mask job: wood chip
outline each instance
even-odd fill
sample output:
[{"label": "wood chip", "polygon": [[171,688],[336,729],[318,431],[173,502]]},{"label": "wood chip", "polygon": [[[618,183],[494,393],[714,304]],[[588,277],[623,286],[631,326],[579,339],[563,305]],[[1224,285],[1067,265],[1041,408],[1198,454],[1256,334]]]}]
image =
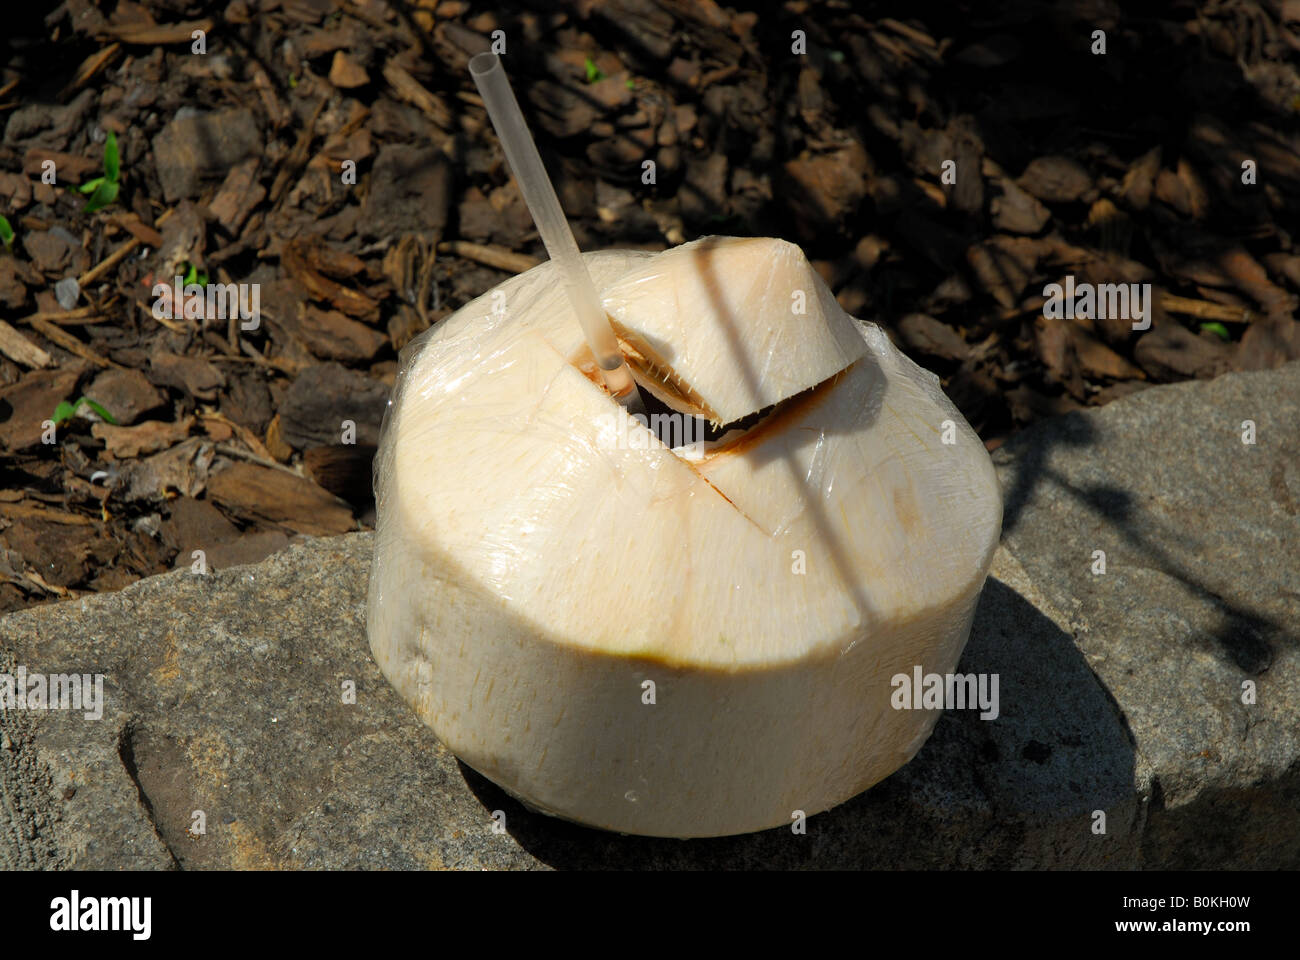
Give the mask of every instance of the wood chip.
[{"label": "wood chip", "polygon": [[970,347],[960,335],[948,325],[924,314],[912,313],[898,321],[897,330],[900,338],[907,347],[914,351],[948,360],[963,360],[971,353]]},{"label": "wood chip", "polygon": [[301,470],[285,464],[279,463],[272,459],[264,458],[228,444],[218,443],[216,447],[217,451],[231,457],[269,468],[286,472],[299,478],[304,475]]},{"label": "wood chip", "polygon": [[319,358],[353,363],[371,360],[389,340],[383,334],[335,310],[322,310],[309,303],[301,303],[281,320],[292,335],[297,337],[313,355]]},{"label": "wood chip", "polygon": [[50,367],[54,362],[50,355],[6,322],[0,320],[0,352],[21,365],[31,368]]},{"label": "wood chip", "polygon": [[989,203],[995,229],[1012,233],[1035,234],[1045,226],[1051,215],[1049,210],[1035,198],[1007,178],[998,178],[993,184],[1001,190],[1001,194],[993,197]]},{"label": "wood chip", "polygon": [[522,273],[538,265],[541,261],[533,257],[511,251],[501,247],[478,244],[465,241],[445,241],[437,245],[438,252],[449,253],[498,269],[514,273]]},{"label": "wood chip", "polygon": [[1083,385],[1074,340],[1075,329],[1067,320],[1039,315],[1034,321],[1035,343],[1040,358],[1048,372],[1048,380],[1062,385],[1077,401],[1083,399]]},{"label": "wood chip", "polygon": [[1300,358],[1300,323],[1289,317],[1269,316],[1250,326],[1241,339],[1235,363],[1236,368],[1242,370],[1256,370],[1271,369],[1281,364]]},{"label": "wood chip", "polygon": [[147,421],[135,426],[126,427],[103,423],[96,423],[91,428],[92,436],[105,442],[107,455],[116,459],[128,459],[170,448],[186,438],[195,420],[191,415],[178,423],[161,421]]},{"label": "wood chip", "polygon": [[383,75],[399,98],[412,104],[442,130],[447,131],[451,130],[452,120],[449,109],[440,99],[425,88],[394,60],[390,60],[383,68]]},{"label": "wood chip", "polygon": [[379,303],[358,291],[345,287],[315,270],[310,263],[309,244],[295,240],[285,244],[280,258],[288,274],[302,284],[313,298],[329,302],[339,310],[353,317],[377,318]]},{"label": "wood chip", "polygon": [[181,390],[200,400],[211,400],[215,398],[218,389],[226,385],[225,376],[205,358],[184,356],[158,351],[150,356],[151,378],[153,382]]},{"label": "wood chip", "polygon": [[918,29],[891,18],[883,18],[879,21],[880,25],[892,30],[930,49],[937,49],[936,41],[928,34]]},{"label": "wood chip", "polygon": [[68,597],[73,593],[65,587],[51,584],[50,585],[39,573],[29,570],[24,572],[24,576],[30,581],[42,589],[52,594],[63,597]]},{"label": "wood chip", "polygon": [[193,40],[192,33],[198,29],[207,34],[212,30],[215,21],[206,18],[201,20],[187,21],[167,25],[133,24],[118,26],[107,25],[102,32],[123,43],[148,46],[178,43],[192,44]]},{"label": "wood chip", "polygon": [[237,232],[254,208],[266,195],[266,190],[255,180],[260,161],[255,156],[231,168],[224,181],[208,207],[209,211],[227,231],[233,235]]},{"label": "wood chip", "polygon": [[1294,289],[1300,290],[1300,255],[1276,252],[1267,254],[1263,258],[1264,262],[1274,274],[1287,280]]},{"label": "wood chip", "polygon": [[119,366],[103,356],[61,328],[47,321],[37,319],[33,320],[29,319],[30,325],[53,343],[89,361],[102,368],[115,367]]},{"label": "wood chip", "polygon": [[298,175],[309,159],[310,145],[314,136],[315,126],[328,98],[320,97],[309,119],[303,126],[288,157],[283,161],[270,190],[269,196],[272,204],[278,204],[289,184]]},{"label": "wood chip", "polygon": [[1076,325],[1073,331],[1073,338],[1076,354],[1082,373],[1092,379],[1130,380],[1137,379],[1145,379],[1145,373],[1100,341],[1090,333]]},{"label": "wood chip", "polygon": [[97,74],[115,60],[122,50],[122,43],[115,42],[92,54],[86,58],[78,69],[75,78],[64,91],[65,95],[80,89],[84,86]]},{"label": "wood chip", "polygon": [[163,239],[160,232],[140,221],[138,217],[133,215],[117,218],[113,221],[145,245],[156,249],[162,245]]},{"label": "wood chip", "polygon": [[351,89],[364,86],[370,82],[369,76],[363,67],[341,50],[335,50],[328,76],[330,83],[341,89]]},{"label": "wood chip", "polygon": [[[78,286],[84,290],[91,283],[97,279],[123,259],[143,241],[138,237],[133,237],[106,258],[99,264],[78,278]],[[171,215],[173,211],[169,209],[157,218],[155,225],[161,227]]]},{"label": "wood chip", "polygon": [[29,176],[40,176],[44,171],[45,161],[54,162],[56,175],[60,183],[65,181],[72,182],[81,180],[100,169],[100,163],[97,159],[40,148],[35,148],[25,152],[22,171]]},{"label": "wood chip", "polygon": [[15,383],[0,388],[0,408],[10,411],[5,419],[0,420],[0,448],[15,451],[27,449],[41,444],[44,422],[51,417],[58,403],[69,399],[85,367],[78,361],[73,364],[53,369],[46,369],[27,373]]},{"label": "wood chip", "polygon": [[255,433],[246,427],[220,413],[204,407],[198,415],[205,421],[213,421],[218,422],[230,428],[239,439],[254,454],[265,461],[274,462],[272,454]]},{"label": "wood chip", "polygon": [[1059,155],[1045,155],[1032,160],[1018,181],[1018,186],[1040,200],[1051,203],[1067,203],[1076,201],[1092,188],[1092,180],[1087,170],[1079,163],[1071,158]]},{"label": "wood chip", "polygon": [[276,413],[267,427],[265,448],[274,459],[280,461],[287,461],[293,456],[294,450],[284,441],[281,415]]},{"label": "wood chip", "polygon": [[214,444],[197,435],[151,456],[128,462],[121,471],[113,490],[114,498],[128,501],[163,501],[177,494],[188,497],[198,497],[205,488],[215,453]]},{"label": "wood chip", "polygon": [[1180,158],[1176,172],[1167,169],[1160,171],[1155,183],[1155,194],[1158,199],[1187,217],[1198,220],[1203,218],[1208,208],[1209,196],[1204,184],[1191,165],[1185,158]]},{"label": "wood chip", "polygon": [[1203,300],[1196,300],[1165,294],[1161,298],[1160,303],[1166,312],[1193,316],[1203,320],[1217,320],[1238,323],[1245,323],[1253,321],[1256,315],[1247,309]]},{"label": "wood chip", "polygon": [[1015,306],[1021,294],[1029,283],[1038,248],[1017,246],[1010,237],[997,236],[971,245],[966,252],[967,260],[978,281],[1004,308],[1009,309]]},{"label": "wood chip", "polygon": [[80,515],[59,511],[49,510],[41,506],[25,502],[11,503],[0,502],[0,515],[9,519],[33,519],[68,526],[92,526],[94,521],[89,518]]},{"label": "wood chip", "polygon": [[222,507],[238,516],[253,518],[277,524],[299,533],[322,536],[344,533],[358,529],[350,507],[307,478],[247,462],[235,462],[211,474],[208,481],[208,497]]},{"label": "wood chip", "polygon": [[1156,326],[1141,336],[1134,348],[1133,357],[1153,379],[1159,381],[1171,381],[1189,377],[1209,378],[1232,368],[1237,344],[1229,344],[1208,336],[1198,336],[1175,321]]},{"label": "wood chip", "polygon": [[334,445],[306,449],[303,454],[303,461],[309,476],[323,488],[333,494],[351,503],[365,503],[373,498],[372,483],[372,469],[376,448],[369,445]]},{"label": "wood chip", "polygon": [[1157,145],[1135,160],[1130,166],[1123,179],[1120,189],[1120,197],[1130,207],[1137,210],[1143,210],[1148,206],[1153,189],[1155,179],[1159,171],[1163,150]]},{"label": "wood chip", "polygon": [[1296,298],[1272,282],[1263,266],[1242,247],[1234,247],[1221,254],[1217,261],[1218,265],[1229,277],[1237,289],[1249,295],[1268,313],[1289,313],[1296,308]]}]

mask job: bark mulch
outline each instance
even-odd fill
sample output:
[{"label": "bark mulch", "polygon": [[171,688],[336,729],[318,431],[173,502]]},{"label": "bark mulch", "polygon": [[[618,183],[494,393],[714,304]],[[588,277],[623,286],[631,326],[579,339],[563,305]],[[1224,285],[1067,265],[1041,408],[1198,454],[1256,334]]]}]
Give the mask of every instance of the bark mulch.
[{"label": "bark mulch", "polygon": [[[935,372],[990,448],[1036,418],[1105,402],[1155,384],[1273,366],[1300,357],[1300,260],[1291,231],[1300,226],[1300,1],[1253,0],[1122,5],[1104,0],[723,5],[704,0],[620,0],[475,6],[463,0],[240,0],[212,5],[185,0],[67,0],[52,11],[10,9],[0,76],[0,231],[0,611],[120,586],[161,570],[256,561],[300,534],[327,535],[371,526],[370,463],[399,348],[465,302],[545,256],[466,69],[468,58],[503,36],[507,66],[582,248],[661,248],[710,233],[783,236],[801,243],[850,313],[882,324],[906,352]],[[1044,311],[1046,284],[1152,284],[1151,326]],[[177,277],[258,286],[261,321],[254,330],[201,304],[155,319],[155,286]]]}]

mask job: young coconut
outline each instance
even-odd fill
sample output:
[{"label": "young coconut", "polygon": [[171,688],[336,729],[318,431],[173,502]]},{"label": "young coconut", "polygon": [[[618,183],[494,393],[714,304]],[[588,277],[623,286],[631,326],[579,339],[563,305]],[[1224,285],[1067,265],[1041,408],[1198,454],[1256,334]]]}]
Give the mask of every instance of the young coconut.
[{"label": "young coconut", "polygon": [[[552,260],[494,288],[406,347],[374,469],[378,520],[368,608],[370,646],[383,673],[454,754],[536,810],[619,832],[678,837],[726,835],[788,824],[795,811],[818,813],[868,788],[911,758],[930,734],[938,712],[893,709],[891,677],[955,669],[999,533],[1002,506],[992,465],[982,444],[928,373],[901,356],[880,330],[846,315],[797,247],[776,239],[707,238],[657,254],[623,251],[578,255],[495,56],[481,55],[470,64]],[[631,378],[671,411],[733,427],[691,460],[665,445],[633,412],[642,406]]]},{"label": "young coconut", "polygon": [[1000,530],[1000,497],[990,458],[934,377],[901,355],[878,328],[845,315],[797,248],[780,240],[708,238],[654,255],[621,250],[584,256],[642,386],[674,406],[729,423],[771,407],[762,420],[688,461],[660,442],[603,390],[549,262],[500,285],[409,346],[384,429],[376,472],[378,523],[368,620],[371,648],[384,674],[457,757],[536,809],[585,824],[627,833],[679,837],[731,835],[789,823],[794,810],[814,814],[854,796],[906,763],[927,739],[939,713],[891,707],[892,676],[955,670]]}]

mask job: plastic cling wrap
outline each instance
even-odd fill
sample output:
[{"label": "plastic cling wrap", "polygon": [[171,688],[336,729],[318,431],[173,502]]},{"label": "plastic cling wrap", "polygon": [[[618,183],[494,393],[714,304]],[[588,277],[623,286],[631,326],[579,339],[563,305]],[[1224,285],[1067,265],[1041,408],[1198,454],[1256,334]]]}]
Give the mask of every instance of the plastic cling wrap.
[{"label": "plastic cling wrap", "polygon": [[[933,377],[900,354],[880,329],[846,316],[796,246],[772,239],[709,238],[656,254],[617,250],[584,257],[642,391],[657,399],[651,422],[636,421],[607,394],[550,263],[504,282],[407,346],[386,417],[374,474],[378,520],[367,617],[371,647],[384,674],[457,757],[539,810],[619,832],[682,837],[739,833],[789,823],[793,811],[820,812],[864,790],[909,760],[929,736],[938,711],[897,708],[892,677],[955,671],[998,537],[1002,507],[990,457]],[[679,424],[684,438],[707,422],[708,438],[691,446],[674,442]]]}]

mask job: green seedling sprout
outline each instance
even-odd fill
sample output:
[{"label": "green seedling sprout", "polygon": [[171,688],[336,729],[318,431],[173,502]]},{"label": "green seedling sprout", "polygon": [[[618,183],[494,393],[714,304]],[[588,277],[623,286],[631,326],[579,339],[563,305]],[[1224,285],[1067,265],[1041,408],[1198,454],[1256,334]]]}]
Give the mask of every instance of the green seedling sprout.
[{"label": "green seedling sprout", "polygon": [[74,403],[63,401],[59,403],[50,419],[56,425],[71,419],[82,406],[87,406],[103,420],[112,425],[116,425],[116,420],[103,406],[83,395]]},{"label": "green seedling sprout", "polygon": [[1223,324],[1215,321],[1209,322],[1202,322],[1199,327],[1202,332],[1209,332],[1216,335],[1225,341],[1230,341],[1231,337],[1229,332]]},{"label": "green seedling sprout", "polygon": [[82,194],[92,194],[82,212],[93,212],[114,202],[117,198],[119,186],[120,160],[115,133],[110,131],[107,136],[104,153],[104,176],[89,181],[78,188]]},{"label": "green seedling sprout", "polygon": [[589,84],[595,83],[605,79],[605,74],[601,71],[590,57],[586,57],[584,62],[586,74],[586,82]]},{"label": "green seedling sprout", "polygon": [[15,236],[14,232],[8,220],[2,215],[0,215],[0,242],[3,242],[5,249],[10,251],[14,242]]},{"label": "green seedling sprout", "polygon": [[193,263],[188,263],[188,269],[183,280],[183,285],[187,286],[194,285],[207,286],[209,278],[207,272],[199,272]]}]

